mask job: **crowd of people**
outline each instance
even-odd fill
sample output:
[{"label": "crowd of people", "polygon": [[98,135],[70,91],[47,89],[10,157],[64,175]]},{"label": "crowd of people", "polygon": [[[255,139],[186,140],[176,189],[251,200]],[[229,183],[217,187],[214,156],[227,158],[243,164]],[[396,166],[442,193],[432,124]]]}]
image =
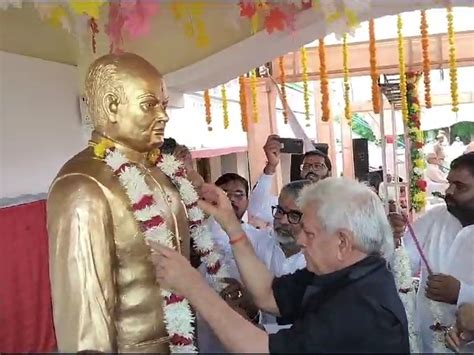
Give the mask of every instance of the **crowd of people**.
[{"label": "crowd of people", "polygon": [[[327,155],[317,150],[305,153],[301,167],[301,180],[292,182],[283,187],[278,197],[272,195],[273,176],[280,161],[280,143],[277,136],[270,136],[264,147],[267,163],[260,178],[252,191],[246,179],[234,173],[223,174],[214,184],[202,184],[200,206],[211,218],[209,223],[215,243],[229,271],[228,286],[218,295],[206,283],[204,269],[193,269],[185,258],[171,249],[155,246],[157,280],[163,285],[186,297],[197,311],[200,352],[221,352],[410,352],[409,323],[399,292],[391,269],[394,246],[403,245],[409,256],[412,275],[421,277],[414,315],[417,338],[421,352],[462,351],[474,338],[474,181],[474,153],[466,153],[453,161],[446,179],[445,203],[421,216],[407,229],[407,218],[397,213],[386,215],[381,198],[363,183],[348,179],[331,177],[331,162]],[[427,156],[430,162],[438,157]]]},{"label": "crowd of people", "polygon": [[[236,174],[224,174],[213,184],[206,183],[194,168],[189,150],[177,144],[165,144],[166,106],[168,100],[161,74],[146,60],[132,53],[103,55],[93,62],[86,76],[86,99],[94,128],[88,146],[65,163],[52,183],[47,199],[51,296],[55,333],[59,352],[129,352],[146,353],[193,352],[197,346],[201,352],[250,352],[254,353],[323,352],[409,352],[417,349],[424,352],[465,351],[474,338],[473,316],[474,294],[474,153],[466,153],[451,161],[444,198],[445,202],[416,219],[412,227],[396,208],[388,216],[380,197],[365,184],[352,179],[331,177],[332,164],[328,156],[317,150],[306,152],[302,161],[300,179],[287,185],[275,197],[271,186],[280,160],[280,137],[270,135],[264,149],[268,161],[255,188],[251,189],[246,179]],[[411,275],[421,277],[415,307],[408,307],[407,296],[415,293]],[[191,238],[195,247],[190,255]],[[210,285],[219,285],[217,292]]]}]

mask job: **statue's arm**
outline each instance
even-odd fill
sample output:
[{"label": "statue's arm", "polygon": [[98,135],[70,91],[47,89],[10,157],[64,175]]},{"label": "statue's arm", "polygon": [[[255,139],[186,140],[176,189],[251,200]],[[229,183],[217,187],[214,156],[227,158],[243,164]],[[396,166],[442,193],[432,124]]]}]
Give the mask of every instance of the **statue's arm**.
[{"label": "statue's arm", "polygon": [[82,175],[70,175],[59,180],[53,185],[48,198],[48,225],[52,297],[55,328],[59,352],[93,351],[112,352],[117,351],[114,321],[114,310],[116,299],[114,272],[114,249],[113,224],[108,202],[98,183],[89,177]]}]

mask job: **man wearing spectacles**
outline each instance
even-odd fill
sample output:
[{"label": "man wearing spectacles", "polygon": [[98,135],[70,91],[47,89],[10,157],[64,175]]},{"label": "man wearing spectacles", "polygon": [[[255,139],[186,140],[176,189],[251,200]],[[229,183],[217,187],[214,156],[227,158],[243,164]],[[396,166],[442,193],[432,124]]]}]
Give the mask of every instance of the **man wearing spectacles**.
[{"label": "man wearing spectacles", "polygon": [[[280,162],[281,148],[281,143],[278,135],[270,135],[267,140],[266,144],[263,148],[267,159],[267,163],[261,176],[252,192],[248,207],[248,215],[259,219],[266,223],[272,223],[273,219],[271,212],[271,206],[276,204],[277,197],[273,195],[271,191],[273,182],[273,177]],[[300,177],[304,180],[309,180],[314,183],[331,176],[332,164],[328,156],[319,150],[315,150],[304,153],[303,162],[300,168]]]},{"label": "man wearing spectacles", "polygon": [[[280,193],[277,205],[272,206],[273,224],[273,232],[274,236],[280,245],[286,257],[290,258],[295,254],[299,253],[300,249],[296,242],[296,236],[301,232],[300,222],[302,215],[302,213],[297,205],[297,199],[304,186],[308,185],[312,182],[308,180],[301,180],[299,181],[292,182],[284,186]],[[280,275],[293,272],[296,269],[289,269],[281,271]]]}]

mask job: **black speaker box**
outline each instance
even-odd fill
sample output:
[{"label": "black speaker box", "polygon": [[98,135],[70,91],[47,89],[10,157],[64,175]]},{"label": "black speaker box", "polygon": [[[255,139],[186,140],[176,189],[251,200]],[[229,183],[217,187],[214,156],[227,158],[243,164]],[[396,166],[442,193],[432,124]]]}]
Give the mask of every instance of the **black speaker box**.
[{"label": "black speaker box", "polygon": [[369,168],[368,140],[361,138],[359,139],[353,139],[353,152],[354,168],[355,176],[358,180],[363,181],[367,181],[368,178]]}]

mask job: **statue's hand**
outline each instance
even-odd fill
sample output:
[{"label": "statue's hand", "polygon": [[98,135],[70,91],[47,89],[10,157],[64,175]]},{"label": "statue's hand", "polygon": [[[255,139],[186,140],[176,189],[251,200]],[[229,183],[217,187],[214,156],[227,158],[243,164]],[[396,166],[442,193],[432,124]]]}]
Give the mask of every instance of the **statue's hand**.
[{"label": "statue's hand", "polygon": [[214,185],[205,183],[201,188],[201,199],[198,203],[198,206],[206,213],[214,217],[214,218],[226,232],[230,236],[243,233],[240,223],[236,216],[233,208],[229,199],[223,190]]},{"label": "statue's hand", "polygon": [[160,245],[156,243],[150,242],[149,244],[152,249],[151,261],[152,261],[155,267],[155,272],[156,278],[161,287],[184,297],[189,297],[188,293],[191,284],[194,287],[204,281],[199,272],[191,266],[188,260],[184,256],[172,249]]}]

